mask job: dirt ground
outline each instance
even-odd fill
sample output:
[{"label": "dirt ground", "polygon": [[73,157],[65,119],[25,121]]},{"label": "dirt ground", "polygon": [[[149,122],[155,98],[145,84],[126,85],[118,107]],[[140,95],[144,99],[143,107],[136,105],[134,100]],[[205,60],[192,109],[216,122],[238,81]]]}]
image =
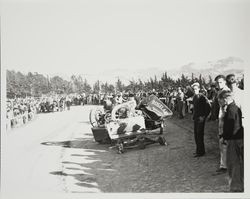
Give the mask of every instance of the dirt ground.
[{"label": "dirt ground", "polygon": [[115,151],[105,151],[107,147],[97,145],[94,143],[82,140],[81,142],[85,148],[94,149],[98,147],[106,152],[96,153],[91,157],[98,161],[90,164],[81,164],[81,166],[91,168],[95,177],[92,181],[97,181],[100,189],[104,192],[227,192],[227,178],[226,174],[217,175],[215,171],[217,169],[219,161],[218,145],[216,137],[217,130],[217,126],[216,122],[208,122],[206,126],[206,134],[205,138],[206,148],[206,156],[198,158],[193,158],[193,153],[195,150],[192,128],[192,122],[188,114],[185,119],[180,120],[175,117],[166,122],[167,125],[164,131],[164,135],[168,142],[168,146],[162,146],[155,144],[148,146],[145,150],[132,149],[121,155],[117,155]]}]

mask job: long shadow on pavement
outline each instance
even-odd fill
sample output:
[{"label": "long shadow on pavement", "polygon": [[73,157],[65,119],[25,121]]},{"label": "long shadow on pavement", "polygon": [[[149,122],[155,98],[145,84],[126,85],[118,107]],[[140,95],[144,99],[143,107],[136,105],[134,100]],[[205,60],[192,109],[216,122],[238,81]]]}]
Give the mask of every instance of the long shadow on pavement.
[{"label": "long shadow on pavement", "polygon": [[[141,166],[141,161],[138,162],[138,154],[145,156],[146,150],[128,149],[125,153],[121,155],[114,151],[109,149],[110,144],[105,145],[99,144],[93,141],[93,139],[81,138],[77,139],[69,140],[56,142],[56,141],[51,142],[51,141],[40,143],[46,146],[56,146],[64,148],[70,152],[70,156],[66,159],[62,159],[62,170],[56,171],[51,171],[50,174],[60,176],[64,179],[72,176],[75,180],[74,185],[76,185],[83,188],[84,192],[96,192],[96,188],[97,189],[102,192],[125,192],[129,191],[135,192],[131,184],[138,182],[137,177],[141,175],[144,176],[146,174],[141,171],[145,170],[137,165]],[[166,148],[157,144],[151,144],[153,145],[147,146],[148,150],[152,151],[155,149]],[[124,184],[124,180],[129,180],[127,179],[132,179],[131,183]],[[79,192],[79,190],[70,190],[70,192]],[[127,168],[128,164],[132,169]],[[137,175],[134,175],[135,169],[136,171]],[[126,171],[126,175],[124,175],[124,171]],[[94,191],[90,190],[93,189]]]},{"label": "long shadow on pavement", "polygon": [[[105,191],[99,185],[98,179],[97,177],[104,174],[108,176],[112,171],[109,166],[105,163],[110,159],[110,153],[111,153],[108,149],[109,145],[101,145],[93,141],[93,139],[81,138],[76,139],[64,141],[49,141],[41,143],[42,145],[51,146],[57,146],[61,147],[66,148],[69,154],[66,159],[62,160],[62,171],[53,171],[49,174],[60,176],[63,178],[72,177],[75,179],[74,184],[81,187],[85,187],[84,192],[92,192],[96,192],[97,188],[99,191]],[[78,192],[80,191],[68,190],[71,192]],[[96,188],[94,191],[91,190],[91,188]],[[78,151],[74,149],[83,149]]]}]

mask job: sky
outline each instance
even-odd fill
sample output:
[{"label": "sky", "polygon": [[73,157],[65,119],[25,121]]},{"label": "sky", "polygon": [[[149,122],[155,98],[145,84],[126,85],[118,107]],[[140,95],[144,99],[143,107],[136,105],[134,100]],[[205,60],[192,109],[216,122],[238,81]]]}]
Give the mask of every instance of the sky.
[{"label": "sky", "polygon": [[[249,52],[250,42],[250,1],[246,0],[87,0],[11,0],[2,0],[1,11],[1,43],[2,67],[26,73],[30,71],[49,75],[56,74],[64,75],[79,74],[89,79],[104,78],[104,73],[108,71],[121,71],[121,77],[124,70],[133,72],[137,70],[151,68],[149,75],[153,75],[152,68],[171,70],[192,62],[198,63],[216,60],[232,56],[238,57],[250,64]],[[125,78],[129,78],[129,73],[125,73]],[[114,78],[118,77],[116,72]]]}]

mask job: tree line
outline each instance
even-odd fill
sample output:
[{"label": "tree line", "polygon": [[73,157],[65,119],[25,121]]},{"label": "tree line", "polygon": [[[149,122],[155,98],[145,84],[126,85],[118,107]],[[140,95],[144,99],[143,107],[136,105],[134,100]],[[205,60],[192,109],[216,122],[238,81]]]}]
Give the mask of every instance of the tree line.
[{"label": "tree line", "polygon": [[156,76],[150,78],[146,81],[142,81],[141,79],[135,80],[131,80],[126,86],[119,78],[114,85],[106,82],[104,83],[98,80],[91,86],[88,82],[87,79],[83,79],[80,75],[72,75],[70,80],[66,80],[61,77],[57,76],[49,77],[42,74],[36,73],[38,72],[25,74],[11,70],[7,70],[6,76],[7,80],[7,98],[21,97],[32,96],[39,97],[44,94],[56,93],[58,94],[83,93],[108,93],[127,91],[137,92],[141,90],[145,91],[154,89],[157,90],[170,89],[174,87],[180,86],[185,87],[195,82],[198,82],[202,85],[206,86],[213,82],[211,75],[207,81],[200,73],[199,77],[194,77],[194,75],[188,77],[182,74],[181,77],[175,80],[166,74],[168,72],[164,72],[159,80]]}]

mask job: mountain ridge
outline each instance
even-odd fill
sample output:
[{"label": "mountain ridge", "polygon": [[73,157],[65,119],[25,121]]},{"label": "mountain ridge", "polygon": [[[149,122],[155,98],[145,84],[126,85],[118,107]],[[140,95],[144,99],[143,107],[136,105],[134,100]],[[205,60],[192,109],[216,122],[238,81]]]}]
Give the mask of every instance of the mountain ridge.
[{"label": "mountain ridge", "polygon": [[[153,77],[156,75],[159,79],[163,73],[166,72],[168,76],[174,79],[176,79],[180,78],[182,74],[187,77],[192,78],[191,77],[193,73],[193,76],[198,78],[200,74],[206,79],[204,80],[208,80],[209,76],[213,79],[218,75],[220,74],[225,75],[231,74],[232,73],[236,75],[237,77],[242,78],[244,74],[244,61],[240,58],[231,56],[226,58],[218,60],[205,62],[206,63],[196,63],[192,62],[184,65],[178,68],[178,69],[166,70],[161,69],[160,71],[155,71],[155,73],[152,72],[154,71],[147,71],[151,74],[155,74],[150,77]],[[143,74],[140,75],[143,76]]]},{"label": "mountain ridge", "polygon": [[[177,69],[170,69],[162,67],[154,67],[135,69],[133,67],[125,68],[121,68],[117,67],[117,69],[112,69],[100,71],[94,74],[89,73],[82,76],[87,79],[91,84],[98,80],[103,82],[114,83],[119,79],[126,84],[133,80],[137,81],[139,79],[146,81],[156,76],[158,80],[162,77],[163,73],[167,72],[168,76],[174,79],[180,78],[182,74],[186,77],[191,78],[193,73],[193,77],[199,78],[200,73],[207,82],[210,76],[213,80],[219,74],[227,75],[232,73],[236,75],[237,78],[242,78],[244,74],[244,61],[240,58],[231,56],[226,58],[213,61],[208,61],[203,63],[199,63],[191,62],[176,68]],[[70,76],[67,78],[70,79]]]}]

